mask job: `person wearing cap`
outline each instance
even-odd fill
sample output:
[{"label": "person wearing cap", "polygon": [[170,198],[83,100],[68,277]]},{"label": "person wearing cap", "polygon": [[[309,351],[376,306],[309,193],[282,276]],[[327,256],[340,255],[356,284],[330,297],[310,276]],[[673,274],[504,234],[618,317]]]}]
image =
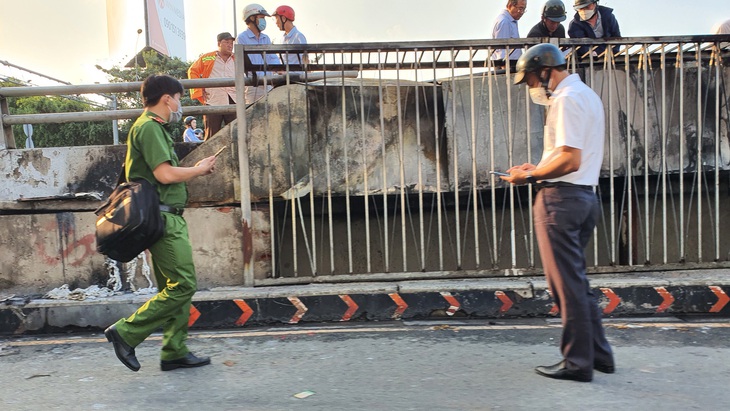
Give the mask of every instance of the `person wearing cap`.
[{"label": "person wearing cap", "polygon": [[615,365],[612,349],[605,336],[597,301],[586,276],[585,248],[591,238],[600,214],[600,204],[594,191],[599,179],[604,156],[605,114],[601,98],[581,80],[578,74],[569,74],[563,53],[554,44],[545,43],[529,47],[516,64],[515,84],[527,84],[530,96],[534,103],[549,106],[546,119],[542,157],[537,165],[527,163],[507,169],[510,176],[500,178],[514,185],[533,184],[538,188],[533,207],[533,221],[542,265],[552,297],[560,312],[563,329],[560,344],[563,360],[554,365],[537,367],[534,371],[543,376],[561,380],[592,381],[594,370],[605,373],[615,373]]},{"label": "person wearing cap", "polygon": [[203,141],[198,138],[198,136],[195,131],[200,129],[196,129],[197,121],[194,116],[188,116],[184,119],[184,123],[186,128],[183,134],[183,142],[189,142],[200,143]]},{"label": "person wearing cap", "polygon": [[[268,35],[262,32],[266,29],[266,21],[265,17],[271,17],[264,7],[259,4],[253,3],[246,6],[243,13],[243,19],[248,28],[237,35],[236,40],[237,44],[248,45],[270,45],[272,43]],[[273,88],[270,84],[256,86],[246,86],[244,89],[245,100],[246,104],[251,104],[262,97]],[[260,65],[280,65],[280,61],[278,57],[275,53],[269,53],[264,55],[258,54],[248,54],[248,60],[243,64],[247,64]],[[256,74],[259,78],[272,73],[268,71],[257,71]]]},{"label": "person wearing cap", "polygon": [[[598,5],[598,0],[575,0],[573,8],[576,12],[573,19],[569,24],[568,35],[572,38],[590,38],[595,39],[621,37],[620,28],[618,22],[613,13],[613,9],[608,7]],[[578,48],[578,55],[582,57],[591,50],[599,56],[606,49],[605,45],[601,45],[596,47],[582,46]],[[619,45],[613,47],[614,52],[619,51]]]},{"label": "person wearing cap", "polygon": [[[499,39],[520,38],[518,26],[518,21],[525,13],[527,6],[527,0],[508,0],[505,8],[498,16],[493,27],[492,36],[495,39]],[[509,60],[517,60],[523,52],[519,49],[510,49]],[[506,49],[499,49],[492,55],[492,59],[505,59],[506,53]]]},{"label": "person wearing cap", "polygon": [[[282,40],[282,44],[307,44],[307,38],[294,26],[295,14],[294,10],[291,7],[284,5],[278,7],[272,15],[276,22],[278,28],[285,33]],[[306,56],[301,55],[303,54],[289,53],[287,60],[289,65],[301,65],[305,63]]]},{"label": "person wearing cap", "polygon": [[566,12],[564,4],[561,0],[548,0],[543,7],[541,21],[530,30],[527,37],[539,37],[543,38],[547,37],[560,38],[565,38],[566,34],[565,29],[561,22],[566,20]]},{"label": "person wearing cap", "polygon": [[[235,78],[235,64],[233,52],[234,37],[228,32],[224,32],[217,35],[218,50],[201,55],[190,67],[188,71],[188,78],[192,79],[209,78]],[[236,91],[234,86],[215,88],[201,88],[191,89],[191,98],[196,99],[205,105],[215,106],[232,104],[236,104]],[[207,114],[203,116],[206,140],[216,134],[225,125],[229,124],[235,120],[236,116],[235,112],[228,114]]]}]

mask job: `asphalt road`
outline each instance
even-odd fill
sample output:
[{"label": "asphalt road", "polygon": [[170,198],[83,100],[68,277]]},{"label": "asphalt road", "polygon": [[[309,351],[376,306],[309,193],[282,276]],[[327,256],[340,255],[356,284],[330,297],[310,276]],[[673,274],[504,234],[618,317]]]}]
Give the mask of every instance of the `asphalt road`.
[{"label": "asphalt road", "polygon": [[730,321],[662,319],[607,320],[607,335],[615,350],[618,372],[611,375],[596,373],[592,384],[551,380],[535,374],[534,366],[551,364],[560,360],[557,344],[561,327],[553,320],[536,319],[499,322],[435,322],[339,324],[191,333],[189,347],[196,353],[213,357],[211,366],[162,373],[159,368],[160,335],[154,335],[136,350],[143,368],[137,373],[131,372],[116,359],[111,346],[99,333],[0,339],[0,410],[14,410],[419,410],[591,410],[595,409],[656,410],[727,409],[725,390],[730,386]]}]

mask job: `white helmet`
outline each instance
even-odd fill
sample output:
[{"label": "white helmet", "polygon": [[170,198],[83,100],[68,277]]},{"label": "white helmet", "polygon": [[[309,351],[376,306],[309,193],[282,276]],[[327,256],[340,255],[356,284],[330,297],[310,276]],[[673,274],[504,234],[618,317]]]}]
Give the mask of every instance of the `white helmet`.
[{"label": "white helmet", "polygon": [[244,21],[247,21],[249,17],[260,14],[270,17],[270,15],[265,9],[262,5],[253,3],[246,6],[244,10],[244,15],[243,17]]}]

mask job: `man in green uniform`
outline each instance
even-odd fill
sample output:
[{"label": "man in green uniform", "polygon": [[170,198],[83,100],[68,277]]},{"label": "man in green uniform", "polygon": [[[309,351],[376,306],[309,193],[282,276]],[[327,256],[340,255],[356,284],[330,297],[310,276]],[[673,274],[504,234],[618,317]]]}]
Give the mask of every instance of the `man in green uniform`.
[{"label": "man in green uniform", "polygon": [[196,277],[186,221],[181,216],[188,197],[185,183],[195,177],[213,173],[216,160],[214,156],[205,158],[192,167],[180,167],[178,159],[173,149],[173,140],[167,125],[181,120],[182,110],[180,99],[184,89],[179,81],[167,75],[152,75],[143,82],[141,89],[145,110],[131,128],[128,136],[126,162],[126,177],[128,181],[143,178],[156,186],[160,197],[162,215],[165,222],[165,235],[149,249],[159,292],[129,317],[121,319],[105,330],[106,337],[113,345],[118,359],[131,370],[138,371],[140,366],[135,354],[135,347],[161,326],[163,330],[163,340],[161,356],[161,367],[163,371],[207,365],[211,360],[207,357],[197,357],[186,348],[185,341],[187,337],[190,304],[197,287]]}]

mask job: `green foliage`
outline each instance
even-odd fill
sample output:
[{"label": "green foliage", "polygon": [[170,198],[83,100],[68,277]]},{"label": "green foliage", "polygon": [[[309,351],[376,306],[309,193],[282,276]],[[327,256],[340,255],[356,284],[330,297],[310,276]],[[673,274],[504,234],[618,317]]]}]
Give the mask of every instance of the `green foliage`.
[{"label": "green foliage", "polygon": [[[109,76],[109,83],[134,82],[140,82],[149,76],[155,74],[166,74],[178,79],[186,79],[188,67],[193,63],[185,62],[178,58],[170,58],[151,50],[141,53],[144,64],[140,64],[136,67],[121,67],[117,66],[107,69],[97,66],[97,68]],[[118,93],[118,104],[120,109],[135,108],[143,108],[139,92]],[[171,124],[171,132],[174,140],[180,141],[185,128],[184,123]],[[124,142],[134,120],[120,123],[120,140]],[[183,106],[199,105],[199,101],[190,99],[189,91],[186,89],[181,99]],[[202,124],[202,118],[198,122]]]},{"label": "green foliage", "polygon": [[[34,124],[32,138],[36,148],[51,147],[113,144],[112,121],[104,122],[80,122],[57,124]],[[67,97],[61,96],[35,96],[29,97],[8,98],[8,108],[10,114],[30,114],[98,111],[104,109],[72,96]],[[26,136],[21,125],[13,125],[13,131],[17,146],[25,149]],[[22,83],[12,81],[0,82],[0,87],[13,87]]]}]

